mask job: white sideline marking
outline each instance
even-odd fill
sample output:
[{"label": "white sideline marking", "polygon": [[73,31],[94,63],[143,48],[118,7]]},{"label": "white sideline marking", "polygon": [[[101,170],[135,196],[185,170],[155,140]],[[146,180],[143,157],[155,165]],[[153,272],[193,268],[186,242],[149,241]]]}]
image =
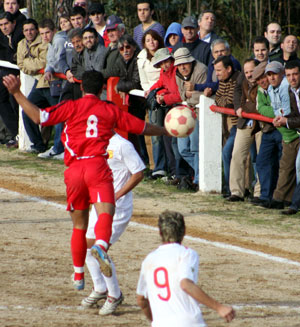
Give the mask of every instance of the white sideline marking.
[{"label": "white sideline marking", "polygon": [[[20,305],[12,305],[10,306],[0,306],[0,311],[14,310],[23,311],[29,311],[33,312],[37,311],[41,312],[42,311],[55,311],[59,310],[64,311],[72,311],[75,309],[79,311],[83,311],[89,313],[91,311],[79,305],[78,306],[54,305],[47,307],[35,307]],[[277,305],[276,303],[268,304],[252,303],[254,304],[246,304],[240,303],[242,304],[231,304],[235,310],[252,309],[270,309],[274,308],[284,310],[291,310],[295,311],[300,312],[300,308],[298,304],[284,305]],[[135,309],[139,309],[137,305],[130,306]],[[260,318],[265,319],[265,315]],[[200,307],[205,307],[204,305],[200,305]]]},{"label": "white sideline marking", "polygon": [[[300,262],[295,261],[280,257],[275,256],[258,251],[256,251],[236,246],[220,242],[216,242],[190,236],[186,235],[185,238],[192,241],[217,247],[238,252],[253,255],[264,258],[264,259],[280,263],[282,263],[300,267]],[[10,191],[2,188],[0,188],[0,193],[7,193],[11,195],[17,196],[21,196],[29,200],[43,204],[53,206],[59,209],[64,209],[65,211],[66,206],[49,201],[36,197],[26,196],[17,192]],[[129,225],[132,226],[150,230],[154,231],[158,231],[158,228],[134,222],[130,222]]]}]

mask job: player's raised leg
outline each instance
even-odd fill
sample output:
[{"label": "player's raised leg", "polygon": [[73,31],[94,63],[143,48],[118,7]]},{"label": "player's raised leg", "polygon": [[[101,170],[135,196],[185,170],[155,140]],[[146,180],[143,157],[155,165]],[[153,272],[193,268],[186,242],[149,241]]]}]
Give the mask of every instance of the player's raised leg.
[{"label": "player's raised leg", "polygon": [[109,245],[109,241],[112,233],[112,223],[114,212],[114,204],[107,202],[98,202],[94,204],[98,218],[95,228],[96,241],[94,246],[92,246],[91,250],[91,254],[96,258],[99,263],[101,271],[105,277],[112,277],[112,272],[111,261],[107,253]]}]

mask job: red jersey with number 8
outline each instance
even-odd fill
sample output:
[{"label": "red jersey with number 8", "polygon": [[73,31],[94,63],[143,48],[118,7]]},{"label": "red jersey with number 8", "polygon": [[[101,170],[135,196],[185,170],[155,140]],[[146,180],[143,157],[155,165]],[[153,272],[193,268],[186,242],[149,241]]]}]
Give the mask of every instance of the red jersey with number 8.
[{"label": "red jersey with number 8", "polygon": [[88,94],[82,98],[74,101],[70,100],[45,109],[41,109],[40,119],[42,126],[55,125],[64,121],[64,129],[61,139],[65,147],[65,164],[69,167],[73,160],[78,160],[92,158],[99,156],[107,157],[107,147],[110,139],[114,133],[112,129],[117,128],[135,134],[141,134],[145,128],[145,122],[137,118],[126,112],[120,110],[115,104],[100,100],[96,95]]}]

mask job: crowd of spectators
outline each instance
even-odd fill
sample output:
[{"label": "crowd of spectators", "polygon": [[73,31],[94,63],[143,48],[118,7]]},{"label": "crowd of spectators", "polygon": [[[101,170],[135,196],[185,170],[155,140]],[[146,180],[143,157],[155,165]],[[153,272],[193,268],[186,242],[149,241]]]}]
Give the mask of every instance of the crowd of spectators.
[{"label": "crowd of spectators", "polygon": [[[194,16],[185,17],[180,23],[174,22],[166,29],[153,18],[155,8],[150,0],[137,1],[137,13],[140,24],[134,28],[132,36],[126,32],[126,27],[120,17],[106,14],[104,6],[99,3],[90,3],[86,0],[75,0],[68,16],[60,7],[56,26],[52,19],[45,19],[38,23],[34,19],[25,17],[19,10],[19,0],[4,0],[0,21],[0,59],[18,65],[19,69],[34,78],[35,82],[28,98],[41,108],[55,104],[63,100],[81,98],[80,80],[84,71],[93,70],[101,72],[106,80],[112,77],[120,77],[114,89],[128,108],[129,113],[162,127],[167,110],[183,102],[198,113],[197,105],[201,94],[214,98],[218,106],[234,109],[236,115],[223,115],[223,195],[227,202],[240,202],[250,195],[252,204],[269,208],[284,209],[283,214],[295,214],[300,206],[300,161],[299,142],[300,120],[300,61],[297,55],[299,44],[296,34],[282,36],[281,26],[275,22],[269,22],[263,36],[259,35],[254,38],[251,52],[246,60],[241,63],[231,54],[230,44],[215,33],[216,17],[212,11],[206,10],[200,14],[198,20]],[[199,123],[197,119],[196,129],[189,137],[179,139],[169,136],[151,136],[151,145],[146,145],[144,138],[136,135],[128,136],[145,163],[150,165],[151,170],[148,178],[162,178],[166,184],[193,191],[198,191],[199,177],[198,167],[199,157]],[[24,126],[32,145],[27,151],[35,153],[41,158],[63,159],[64,150],[60,138],[64,125],[56,125],[54,132],[41,129],[23,113]],[[8,147],[18,147],[18,108],[13,98],[9,95],[0,78],[0,141]],[[242,113],[256,113],[274,120],[269,122],[244,118]],[[10,73],[17,75],[19,70],[1,67],[0,71],[1,77]],[[130,94],[131,90],[143,90],[144,97]],[[63,73],[67,79],[60,79],[56,73]],[[54,134],[53,146],[49,148],[52,135]],[[105,89],[101,99],[106,100]]]}]

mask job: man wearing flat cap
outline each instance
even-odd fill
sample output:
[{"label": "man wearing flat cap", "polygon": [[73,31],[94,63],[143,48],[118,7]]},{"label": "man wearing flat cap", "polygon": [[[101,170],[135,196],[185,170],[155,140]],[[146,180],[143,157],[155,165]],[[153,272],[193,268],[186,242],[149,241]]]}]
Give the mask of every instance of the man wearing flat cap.
[{"label": "man wearing flat cap", "polygon": [[[199,102],[199,98],[202,92],[196,91],[190,91],[185,87],[185,83],[188,82],[195,84],[201,84],[206,81],[207,73],[207,66],[195,60],[187,48],[180,48],[175,51],[174,56],[175,61],[173,66],[177,67],[176,76],[176,80],[182,101],[186,101],[189,106],[194,108]],[[188,137],[182,138],[178,138],[177,142],[179,153],[194,171],[194,178],[193,182],[196,190],[199,183],[199,122],[197,118],[197,122],[194,130]]]},{"label": "man wearing flat cap", "polygon": [[[262,204],[263,207],[275,209],[283,209],[286,202],[291,202],[296,182],[295,171],[295,163],[299,147],[299,136],[296,130],[282,126],[277,128],[282,135],[282,154],[279,165],[279,174],[277,184],[273,194],[273,198],[267,203]],[[284,74],[284,68],[282,64],[276,61],[273,61],[266,66],[265,72],[269,81],[268,93],[270,97],[273,111],[273,115],[269,115],[272,117],[282,117],[286,118],[296,115],[291,112],[291,103],[289,93],[289,84]],[[276,119],[272,122],[276,125]]]},{"label": "man wearing flat cap", "polygon": [[[277,183],[279,170],[279,161],[282,151],[282,136],[278,129],[275,128],[273,124],[260,121],[260,126],[263,134],[259,151],[256,160],[256,167],[261,187],[261,196],[251,203],[255,205],[260,205],[267,204],[270,202]],[[258,86],[256,102],[257,102],[257,109],[260,114],[267,117],[274,118],[275,116],[271,104],[271,100],[268,94],[268,90],[269,84],[265,69],[268,63],[265,61],[259,64],[254,70],[252,75],[252,79],[255,80]]]},{"label": "man wearing flat cap", "polygon": [[194,58],[207,66],[212,60],[211,52],[209,43],[207,43],[199,39],[198,34],[198,24],[196,19],[192,16],[187,16],[189,17],[184,18],[181,25],[182,27],[182,32],[184,36],[185,42],[179,42],[175,45],[173,49],[173,53],[178,49],[184,47],[188,49]]}]

